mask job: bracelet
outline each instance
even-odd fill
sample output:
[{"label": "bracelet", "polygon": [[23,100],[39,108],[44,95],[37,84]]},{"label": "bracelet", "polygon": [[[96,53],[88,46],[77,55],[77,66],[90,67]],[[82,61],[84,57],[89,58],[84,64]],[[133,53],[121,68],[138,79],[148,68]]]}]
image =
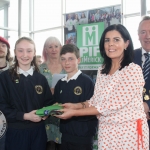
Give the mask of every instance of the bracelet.
[{"label": "bracelet", "polygon": [[82,108],[86,108],[86,106],[84,102],[81,102],[82,106]]}]

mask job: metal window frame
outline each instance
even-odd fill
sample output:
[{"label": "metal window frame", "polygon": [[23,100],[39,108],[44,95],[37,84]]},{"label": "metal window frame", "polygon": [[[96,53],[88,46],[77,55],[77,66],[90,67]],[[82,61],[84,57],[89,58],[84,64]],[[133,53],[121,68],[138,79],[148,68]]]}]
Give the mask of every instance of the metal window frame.
[{"label": "metal window frame", "polygon": [[[34,34],[36,33],[48,31],[57,29],[61,29],[61,41],[63,44],[64,40],[64,20],[63,9],[65,13],[66,11],[66,0],[61,0],[61,26],[54,27],[50,28],[47,28],[39,30],[34,31],[34,0],[29,0],[29,31],[23,31],[22,28],[21,24],[22,16],[22,10],[21,12],[22,4],[22,0],[18,0],[18,29],[16,29],[8,28],[8,10],[9,4],[7,4],[7,6],[3,8],[4,10],[4,27],[1,27],[0,25],[0,29],[4,30],[4,37],[8,39],[8,31],[14,31],[18,32],[18,38],[20,38],[22,33],[29,33],[29,35],[33,40],[34,38]],[[149,0],[141,0],[141,12],[134,13],[128,14],[123,14],[122,23],[123,24],[125,24],[125,19],[131,17],[139,16],[143,17],[145,15],[149,15],[150,13],[150,9],[148,12],[146,9],[147,3],[145,3]],[[123,13],[124,11],[124,0],[121,0],[121,8]]]}]

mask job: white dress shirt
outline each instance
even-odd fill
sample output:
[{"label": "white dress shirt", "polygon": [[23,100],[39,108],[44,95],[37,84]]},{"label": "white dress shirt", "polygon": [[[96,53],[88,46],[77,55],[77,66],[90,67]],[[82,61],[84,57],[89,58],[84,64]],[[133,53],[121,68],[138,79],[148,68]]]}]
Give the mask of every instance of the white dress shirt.
[{"label": "white dress shirt", "polygon": [[71,80],[75,80],[79,77],[78,76],[82,73],[79,69],[78,72],[75,74],[69,79],[66,78],[68,77],[67,73],[65,77],[60,80],[68,82]]},{"label": "white dress shirt", "polygon": [[29,75],[31,75],[32,76],[34,71],[34,67],[32,65],[31,68],[29,70],[25,71],[20,68],[17,68],[17,72],[18,74],[22,74],[27,77]]}]

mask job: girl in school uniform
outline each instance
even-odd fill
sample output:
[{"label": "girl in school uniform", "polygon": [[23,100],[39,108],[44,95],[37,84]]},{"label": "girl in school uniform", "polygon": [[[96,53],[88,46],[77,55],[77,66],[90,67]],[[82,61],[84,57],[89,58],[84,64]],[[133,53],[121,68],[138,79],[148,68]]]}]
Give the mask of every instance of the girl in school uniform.
[{"label": "girl in school uniform", "polygon": [[31,39],[26,37],[21,37],[23,38],[18,39],[15,45],[15,58],[13,67],[6,71],[1,74],[0,81],[0,109],[5,115],[7,120],[8,126],[6,137],[6,150],[46,150],[46,145],[47,139],[44,122],[43,121],[46,117],[43,118],[36,115],[36,110],[49,105],[53,104],[53,100],[52,95],[49,89],[48,83],[45,77],[41,74],[39,72],[35,59],[35,44]]}]

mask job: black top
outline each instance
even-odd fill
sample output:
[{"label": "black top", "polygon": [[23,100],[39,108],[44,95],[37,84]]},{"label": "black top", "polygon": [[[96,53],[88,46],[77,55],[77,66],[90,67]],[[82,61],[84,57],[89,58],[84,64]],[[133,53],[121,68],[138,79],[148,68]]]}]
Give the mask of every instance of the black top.
[{"label": "black top", "polygon": [[0,109],[4,114],[6,117],[8,124],[9,127],[16,128],[26,128],[35,126],[41,123],[42,121],[38,123],[36,123],[29,121],[23,119],[24,113],[27,113],[33,111],[31,110],[36,110],[49,105],[53,104],[53,99],[46,78],[41,74],[35,71],[34,70],[33,76],[29,75],[26,77],[22,74],[20,74],[20,79],[12,80],[9,69],[6,71],[2,72],[0,76]]},{"label": "black top", "polygon": [[[68,82],[60,80],[58,82],[55,87],[54,98],[56,102],[63,103],[71,102],[72,103],[76,103],[83,102],[90,99],[93,95],[94,89],[94,84],[92,80],[86,75],[82,73],[81,73],[76,80],[71,80]],[[97,126],[97,120],[96,116],[82,116],[80,117],[72,117],[71,119],[65,120],[60,119],[60,132],[62,132],[62,140],[69,142],[83,143],[92,142],[93,139],[92,139],[96,132]]]},{"label": "black top", "polygon": [[[135,50],[134,51],[134,63],[138,64],[142,69],[142,48],[140,48]],[[150,98],[150,71],[148,77],[148,78],[145,83],[144,87],[146,90],[146,94],[149,95]],[[147,103],[150,109],[150,100],[144,100],[144,98],[143,96],[143,101]],[[150,120],[148,120],[149,127],[150,129]]]},{"label": "black top", "polygon": [[[134,51],[134,63],[138,64],[142,69],[142,49],[140,48],[135,50]],[[150,96],[150,71],[148,77],[148,78],[145,83],[144,87],[146,90],[146,94]],[[144,100],[144,99],[143,97],[143,101],[147,103],[150,109],[150,100]]]}]

